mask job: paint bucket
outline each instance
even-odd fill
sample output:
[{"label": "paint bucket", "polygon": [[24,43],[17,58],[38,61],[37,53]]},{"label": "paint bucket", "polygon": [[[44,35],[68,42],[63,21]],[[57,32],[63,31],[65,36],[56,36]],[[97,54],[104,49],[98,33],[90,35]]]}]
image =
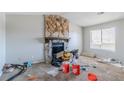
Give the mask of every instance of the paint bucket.
[{"label": "paint bucket", "polygon": [[93,73],[88,73],[88,80],[93,81],[97,81],[97,76]]},{"label": "paint bucket", "polygon": [[80,75],[80,65],[74,64],[72,64],[72,73],[75,75]]},{"label": "paint bucket", "polygon": [[62,65],[63,74],[64,73],[69,73],[69,64],[65,63]]}]

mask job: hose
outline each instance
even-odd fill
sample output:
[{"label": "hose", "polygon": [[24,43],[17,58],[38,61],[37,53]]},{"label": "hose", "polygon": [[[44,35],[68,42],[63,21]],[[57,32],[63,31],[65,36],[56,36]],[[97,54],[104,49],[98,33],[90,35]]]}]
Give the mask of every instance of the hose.
[{"label": "hose", "polygon": [[10,66],[16,69],[17,69],[21,70],[19,72],[8,79],[5,81],[11,81],[12,80],[23,73],[27,70],[27,66],[25,65],[14,64],[10,64],[13,66]]}]

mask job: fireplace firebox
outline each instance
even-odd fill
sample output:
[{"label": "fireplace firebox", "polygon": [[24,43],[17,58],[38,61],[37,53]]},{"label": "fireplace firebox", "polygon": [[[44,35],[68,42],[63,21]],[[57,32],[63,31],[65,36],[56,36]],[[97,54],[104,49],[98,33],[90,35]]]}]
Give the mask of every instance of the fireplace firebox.
[{"label": "fireplace firebox", "polygon": [[55,42],[57,43],[52,43],[52,56],[53,56],[57,53],[63,51],[64,51],[64,42]]},{"label": "fireplace firebox", "polygon": [[64,51],[64,42],[54,42],[56,43],[52,43],[52,63],[51,61],[52,65],[59,67],[61,64],[62,60],[57,58],[56,59],[56,54],[62,51]]}]

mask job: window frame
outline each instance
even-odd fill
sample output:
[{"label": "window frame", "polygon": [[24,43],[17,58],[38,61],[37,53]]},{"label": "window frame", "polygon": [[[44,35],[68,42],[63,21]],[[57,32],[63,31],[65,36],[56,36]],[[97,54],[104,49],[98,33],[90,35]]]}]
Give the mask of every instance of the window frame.
[{"label": "window frame", "polygon": [[[116,31],[115,27],[108,27],[110,28],[105,28],[92,30],[90,32],[90,49],[104,50],[114,52],[116,51]],[[107,49],[101,47],[106,44],[103,43],[103,33],[102,35],[104,29],[105,30],[106,29],[114,29],[114,34],[115,32],[114,37],[114,41],[113,45],[114,43],[114,48],[112,49]],[[99,48],[95,47],[93,47],[92,38],[92,32],[94,31],[100,31],[101,33],[101,45],[100,43]],[[97,44],[96,45],[97,47]]]}]

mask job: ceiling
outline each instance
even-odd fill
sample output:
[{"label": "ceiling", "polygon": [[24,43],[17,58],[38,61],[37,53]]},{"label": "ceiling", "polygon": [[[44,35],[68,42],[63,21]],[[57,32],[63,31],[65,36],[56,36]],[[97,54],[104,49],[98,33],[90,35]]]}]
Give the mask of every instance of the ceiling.
[{"label": "ceiling", "polygon": [[111,21],[118,20],[124,18],[124,12],[105,12],[104,14],[98,15],[97,16],[97,12],[83,12],[81,13],[65,13],[64,16],[68,18],[72,23],[76,23],[78,25],[82,26],[86,27],[84,26],[89,26],[102,23]]},{"label": "ceiling", "polygon": [[93,25],[102,23],[116,20],[123,19],[124,17],[124,12],[104,12],[104,14],[98,15],[97,12],[32,12],[34,13],[26,12],[22,13],[24,12],[17,12],[13,13],[9,12],[11,13],[6,13],[10,15],[13,14],[14,14],[18,15],[16,14],[21,15],[19,14],[23,15],[21,14],[25,15],[29,14],[27,15],[41,15],[50,14],[54,14],[61,15],[67,18],[68,20],[69,18],[69,21],[80,26],[83,26],[84,27]]}]

